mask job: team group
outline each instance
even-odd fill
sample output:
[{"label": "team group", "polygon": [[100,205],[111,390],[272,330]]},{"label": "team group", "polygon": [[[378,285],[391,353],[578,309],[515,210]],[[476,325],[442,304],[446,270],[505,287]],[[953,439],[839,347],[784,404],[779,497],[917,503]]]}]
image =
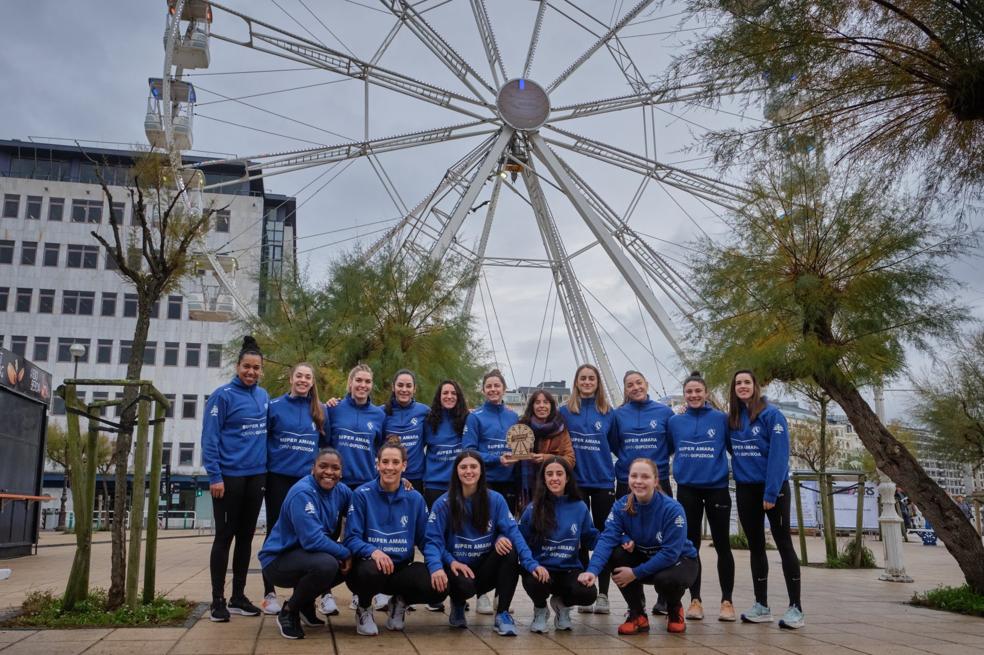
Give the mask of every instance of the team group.
[{"label": "team group", "polygon": [[[345,398],[321,403],[312,365],[299,363],[290,372],[290,391],[273,401],[259,384],[264,358],[253,338],[244,338],[233,380],[209,396],[202,432],[203,465],[209,476],[216,531],[210,558],[213,621],[227,622],[231,615],[276,614],[280,632],[287,639],[304,638],[303,626],[318,627],[338,611],[331,590],[344,582],[352,592],[358,635],[378,635],[373,610],[385,611],[388,630],[403,630],[408,607],[421,604],[440,612],[449,597],[449,626],[467,628],[468,600],[474,597],[478,613],[494,614],[494,630],[502,636],[518,634],[509,606],[520,581],[535,605],[530,631],[546,633],[552,609],[555,630],[571,630],[571,610],[609,614],[608,586],[613,579],[629,607],[620,635],[649,632],[643,585],[653,585],[658,595],[652,613],[666,615],[668,632],[685,632],[687,620],[703,620],[699,549],[704,516],[710,529],[721,589],[719,621],[737,621],[732,599],[736,569],[730,546],[729,458],[735,485],[738,516],[748,540],[755,604],[739,616],[743,622],[770,622],[765,520],[781,557],[789,604],[778,625],[786,629],[803,627],[799,563],[790,538],[789,439],[786,418],[765,399],[751,370],[736,371],[731,381],[727,414],[709,405],[706,382],[695,372],[683,382],[686,410],[680,414],[648,397],[648,382],[638,370],[624,374],[624,405],[610,406],[596,368],[588,363],[576,369],[573,394],[563,407],[544,389],[532,393],[521,417],[504,405],[505,377],[495,369],[483,377],[484,404],[470,412],[460,385],[451,379],[439,383],[431,407],[415,401],[416,379],[410,370],[396,373],[388,403],[372,405],[373,373],[367,365],[352,368]],[[265,499],[268,533],[260,554],[265,597],[258,608],[244,595],[253,535]],[[535,434],[532,459],[516,459],[508,448],[506,431],[520,422]],[[230,549],[233,561],[232,595],[224,597]],[[293,589],[289,598],[281,604],[274,587]],[[691,602],[685,613],[681,602],[689,589]],[[669,483],[671,456],[676,498]]]}]

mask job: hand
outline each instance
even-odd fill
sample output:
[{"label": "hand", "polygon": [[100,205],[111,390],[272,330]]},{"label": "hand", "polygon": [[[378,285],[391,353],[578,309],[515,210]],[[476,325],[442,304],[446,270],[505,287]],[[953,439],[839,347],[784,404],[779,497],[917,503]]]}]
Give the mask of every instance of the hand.
[{"label": "hand", "polygon": [[497,553],[501,556],[505,556],[511,551],[513,546],[511,542],[508,538],[504,537],[500,537],[495,544],[495,549]]},{"label": "hand", "polygon": [[342,561],[340,565],[339,569],[342,575],[347,575],[351,569],[352,565],[352,558],[350,557]]},{"label": "hand", "polygon": [[332,408],[336,407],[339,403],[341,399],[334,397],[329,399],[325,403],[328,407]]},{"label": "hand", "polygon": [[385,553],[381,550],[378,549],[372,552],[371,558],[376,564],[378,570],[383,573],[388,575],[393,573],[394,569],[394,565],[392,559]]},{"label": "hand", "polygon": [[775,503],[771,503],[767,501],[763,501],[763,507],[765,511],[769,511],[775,507]]},{"label": "hand", "polygon": [[220,499],[224,497],[224,482],[218,482],[216,483],[212,483],[209,487],[212,498]]},{"label": "hand", "polygon": [[450,568],[453,574],[463,576],[470,579],[474,579],[475,575],[471,568],[465,564],[455,561],[451,561]]},{"label": "hand", "polygon": [[414,489],[413,485],[412,484],[409,480],[405,478],[401,478],[402,484],[405,491],[410,491]]},{"label": "hand", "polygon": [[448,578],[446,572],[442,569],[431,574],[431,584],[433,589],[441,593],[446,591],[448,583]]},{"label": "hand", "polygon": [[631,540],[627,542],[622,544],[622,548],[627,552],[631,553],[634,549],[634,541]]},{"label": "hand", "polygon": [[535,578],[540,582],[545,584],[550,581],[550,576],[549,572],[545,567],[541,566],[537,566],[532,573]]},{"label": "hand", "polygon": [[594,585],[596,581],[596,577],[593,573],[587,572],[582,572],[577,579],[579,583],[585,586],[589,587]]},{"label": "hand", "polygon": [[546,459],[549,455],[542,453],[534,453],[530,455],[532,461],[538,464],[542,464]]},{"label": "hand", "polygon": [[620,588],[624,587],[634,581],[636,577],[633,571],[630,567],[616,567],[612,574],[612,579]]},{"label": "hand", "polygon": [[507,453],[500,456],[499,460],[501,465],[506,466],[512,466],[519,460],[515,459],[511,453]]}]

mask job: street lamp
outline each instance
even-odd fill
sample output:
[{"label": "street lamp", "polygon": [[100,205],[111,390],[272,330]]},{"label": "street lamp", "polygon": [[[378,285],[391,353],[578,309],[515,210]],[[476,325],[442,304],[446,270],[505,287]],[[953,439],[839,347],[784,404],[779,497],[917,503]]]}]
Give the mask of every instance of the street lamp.
[{"label": "street lamp", "polygon": [[78,363],[81,358],[85,356],[86,352],[86,347],[80,343],[73,343],[69,349],[71,355],[74,363],[74,367],[73,378],[77,378]]}]

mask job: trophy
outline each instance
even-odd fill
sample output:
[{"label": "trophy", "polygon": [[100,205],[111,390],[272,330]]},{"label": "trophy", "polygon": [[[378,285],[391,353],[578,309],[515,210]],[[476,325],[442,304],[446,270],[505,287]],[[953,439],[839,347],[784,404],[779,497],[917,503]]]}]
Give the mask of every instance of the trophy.
[{"label": "trophy", "polygon": [[508,429],[506,435],[507,445],[512,454],[512,458],[518,460],[527,460],[532,459],[534,440],[534,434],[531,428],[524,424],[515,424]]}]

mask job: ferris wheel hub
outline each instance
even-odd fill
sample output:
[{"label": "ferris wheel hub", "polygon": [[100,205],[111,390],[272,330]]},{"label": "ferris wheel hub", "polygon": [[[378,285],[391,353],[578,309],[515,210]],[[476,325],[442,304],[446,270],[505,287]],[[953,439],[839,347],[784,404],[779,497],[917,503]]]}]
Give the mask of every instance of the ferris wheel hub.
[{"label": "ferris wheel hub", "polygon": [[496,104],[499,114],[505,123],[516,130],[527,131],[535,131],[544,125],[549,117],[551,109],[549,97],[545,89],[537,83],[528,79],[516,78],[508,81],[501,87],[497,95]]}]

